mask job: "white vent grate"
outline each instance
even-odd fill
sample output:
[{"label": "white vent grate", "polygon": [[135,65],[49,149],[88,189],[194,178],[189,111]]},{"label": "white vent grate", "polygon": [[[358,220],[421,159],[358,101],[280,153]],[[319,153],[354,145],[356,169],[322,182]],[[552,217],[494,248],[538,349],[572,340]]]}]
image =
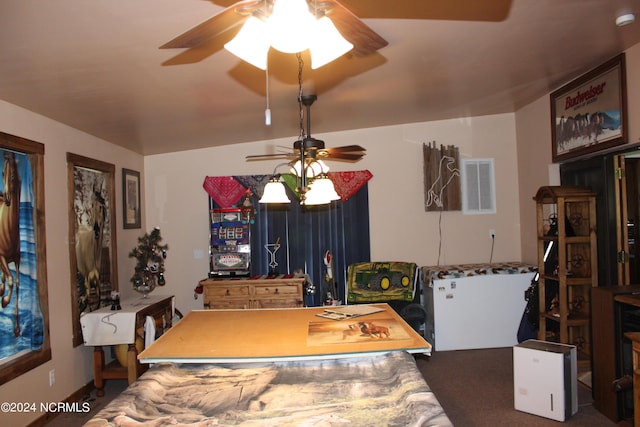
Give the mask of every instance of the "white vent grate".
[{"label": "white vent grate", "polygon": [[494,159],[462,159],[462,175],[463,214],[496,214],[494,169]]}]

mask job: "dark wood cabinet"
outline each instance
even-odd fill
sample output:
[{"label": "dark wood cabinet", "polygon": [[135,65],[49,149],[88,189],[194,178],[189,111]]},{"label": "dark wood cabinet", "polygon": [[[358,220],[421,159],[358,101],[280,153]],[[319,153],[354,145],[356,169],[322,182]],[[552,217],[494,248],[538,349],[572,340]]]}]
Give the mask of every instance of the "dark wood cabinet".
[{"label": "dark wood cabinet", "polygon": [[601,287],[592,289],[591,301],[592,305],[592,364],[592,386],[595,408],[615,422],[626,419],[633,415],[633,407],[629,408],[629,404],[632,399],[628,392],[615,391],[613,385],[616,380],[624,376],[631,359],[631,345],[628,339],[624,338],[625,329],[623,316],[626,310],[631,309],[635,311],[640,308],[640,285]]}]

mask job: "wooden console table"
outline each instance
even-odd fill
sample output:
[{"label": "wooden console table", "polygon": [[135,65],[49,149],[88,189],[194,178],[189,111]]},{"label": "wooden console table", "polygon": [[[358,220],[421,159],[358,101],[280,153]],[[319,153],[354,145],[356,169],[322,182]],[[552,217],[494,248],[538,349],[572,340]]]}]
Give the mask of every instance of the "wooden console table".
[{"label": "wooden console table", "polygon": [[[85,346],[93,346],[94,383],[98,396],[104,396],[104,380],[109,379],[127,379],[129,384],[133,383],[148,367],[140,364],[137,358],[138,354],[135,343],[137,337],[145,338],[145,324],[148,316],[154,319],[155,334],[150,341],[161,335],[172,326],[174,309],[173,304],[173,296],[150,295],[146,298],[140,297],[121,301],[121,310],[111,310],[109,306],[81,316],[81,322],[84,341]],[[127,367],[122,366],[116,359],[105,366],[103,346],[119,345],[128,343],[127,362]]]},{"label": "wooden console table", "polygon": [[303,288],[305,280],[304,276],[285,275],[271,278],[265,277],[237,279],[206,279],[199,282],[203,289],[203,303],[205,309],[244,309],[267,308],[296,308],[304,306],[303,293]]}]

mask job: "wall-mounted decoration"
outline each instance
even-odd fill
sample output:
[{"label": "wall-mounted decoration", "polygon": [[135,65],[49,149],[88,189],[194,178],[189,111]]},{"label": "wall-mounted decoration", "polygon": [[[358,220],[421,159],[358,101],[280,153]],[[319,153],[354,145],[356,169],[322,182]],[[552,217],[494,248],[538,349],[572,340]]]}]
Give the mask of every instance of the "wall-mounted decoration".
[{"label": "wall-mounted decoration", "polygon": [[136,171],[123,168],[122,171],[123,208],[123,229],[130,229],[141,228],[141,207],[140,184],[140,173]]},{"label": "wall-mounted decoration", "polygon": [[80,317],[83,313],[92,311],[111,304],[111,290],[118,290],[117,275],[117,263],[115,217],[115,166],[111,164],[67,152],[69,208],[69,248],[70,256],[73,337],[74,346],[82,345],[83,341],[80,322]]},{"label": "wall-mounted decoration", "polygon": [[625,55],[621,54],[552,93],[550,96],[551,110],[552,142],[552,162],[559,162],[622,144],[627,142],[627,121]]},{"label": "wall-mounted decoration", "polygon": [[458,148],[454,146],[441,146],[438,150],[436,147],[436,142],[427,144],[423,144],[424,170],[425,211],[446,211],[461,210],[462,206],[461,199],[461,187],[460,178],[459,155]]},{"label": "wall-mounted decoration", "polygon": [[0,311],[0,321],[3,326],[0,330],[0,385],[44,363],[51,359],[46,262],[44,191],[44,145],[39,143],[0,132],[0,163],[2,170],[2,180],[0,184],[0,297],[2,301]]}]

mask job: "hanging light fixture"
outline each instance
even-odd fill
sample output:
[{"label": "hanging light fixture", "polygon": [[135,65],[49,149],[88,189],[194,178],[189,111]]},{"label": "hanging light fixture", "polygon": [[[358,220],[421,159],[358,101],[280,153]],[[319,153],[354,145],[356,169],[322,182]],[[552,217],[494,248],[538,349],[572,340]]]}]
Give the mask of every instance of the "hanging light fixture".
[{"label": "hanging light fixture", "polygon": [[[322,160],[317,160],[306,166],[306,170],[307,178],[312,178],[318,176],[323,172],[328,172],[329,168]],[[301,160],[297,160],[291,167],[291,172],[297,176],[301,176],[302,170],[302,165]]]},{"label": "hanging light fixture", "polygon": [[275,174],[265,186],[262,197],[260,198],[259,203],[274,203],[283,204],[291,202],[286,193],[285,188],[283,184],[280,180],[280,176]]},{"label": "hanging light fixture", "polygon": [[267,35],[267,30],[263,22],[259,19],[253,16],[249,16],[236,36],[230,41],[224,45],[227,50],[241,59],[263,70],[266,70],[267,64],[267,56],[270,45]]},{"label": "hanging light fixture", "polygon": [[335,200],[339,200],[340,198],[336,191],[332,181],[331,181],[326,173],[323,173],[314,179],[309,186],[309,190],[305,195],[305,205],[321,205],[328,204]]},{"label": "hanging light fixture", "polygon": [[292,202],[288,197],[283,183],[282,183],[280,174],[275,173],[279,167],[284,165],[288,165],[288,163],[281,163],[275,167],[272,176],[269,181],[265,186],[263,192],[263,196],[259,199],[259,203],[266,204],[264,203],[272,204],[270,203],[280,204],[284,204]]},{"label": "hanging light fixture", "polygon": [[311,68],[315,70],[345,54],[353,48],[353,44],[344,39],[333,23],[327,16],[323,16],[315,22],[315,30],[309,46],[311,57]]},{"label": "hanging light fixture", "polygon": [[[249,17],[234,39],[224,45],[226,49],[243,60],[261,69],[266,69],[268,51],[270,47],[285,53],[298,53],[310,49],[312,68],[316,69],[338,58],[353,48],[353,44],[344,39],[331,20],[315,7],[312,13],[306,0],[276,0],[270,14],[265,10],[260,9],[260,13]],[[319,18],[315,14],[322,14]]]},{"label": "hanging light fixture", "polygon": [[[310,107],[317,98],[317,95],[303,95],[302,86],[302,75],[303,63],[302,56],[298,52],[298,77],[299,91],[298,100],[299,108],[300,130],[299,139],[293,143],[293,148],[299,152],[299,158],[288,163],[279,163],[274,169],[271,179],[266,185],[260,203],[289,203],[284,184],[282,183],[280,175],[276,173],[277,169],[282,166],[289,165],[292,174],[295,174],[297,180],[296,191],[299,196],[301,205],[324,205],[340,198],[327,174],[329,168],[322,160],[317,158],[318,149],[324,149],[324,142],[310,136]],[[307,129],[305,134],[304,120],[305,118],[303,106],[307,107]]]}]

